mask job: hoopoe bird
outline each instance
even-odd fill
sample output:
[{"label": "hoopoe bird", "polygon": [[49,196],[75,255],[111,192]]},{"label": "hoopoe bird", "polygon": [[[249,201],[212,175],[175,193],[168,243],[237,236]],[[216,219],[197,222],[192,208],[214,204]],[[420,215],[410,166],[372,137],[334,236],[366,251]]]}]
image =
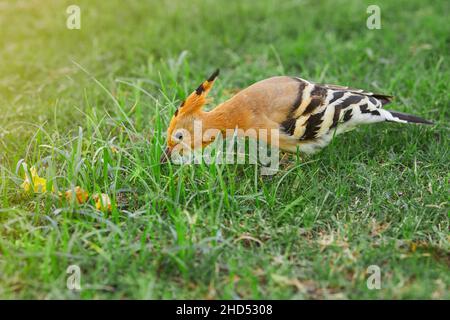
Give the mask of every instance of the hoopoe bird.
[{"label": "hoopoe bird", "polygon": [[[229,129],[241,129],[245,132],[251,128],[254,133],[264,128],[269,133],[266,139],[268,143],[277,143],[281,150],[289,152],[299,152],[307,154],[315,153],[327,145],[334,136],[353,129],[358,125],[382,122],[433,124],[432,122],[413,115],[387,110],[383,107],[392,101],[392,96],[374,93],[363,90],[343,86],[324,84],[318,84],[298,77],[276,76],[257,82],[236,94],[228,100],[220,104],[210,111],[204,111],[203,107],[207,102],[207,95],[220,71],[217,70],[182,102],[171,119],[167,132],[167,147],[161,158],[161,162],[165,162],[178,144],[188,144],[191,148],[207,146],[212,140],[204,139],[203,134],[195,138],[194,127],[194,121],[200,121],[202,125],[202,130],[215,129],[222,133]],[[277,132],[278,141],[272,141],[270,132]]]}]

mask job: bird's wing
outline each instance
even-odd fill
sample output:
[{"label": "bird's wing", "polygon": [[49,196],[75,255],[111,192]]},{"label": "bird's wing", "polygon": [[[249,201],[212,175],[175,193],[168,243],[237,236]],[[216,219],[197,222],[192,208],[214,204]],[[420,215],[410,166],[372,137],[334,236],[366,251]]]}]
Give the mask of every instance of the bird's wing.
[{"label": "bird's wing", "polygon": [[282,129],[286,134],[302,141],[315,139],[328,134],[334,129],[341,129],[341,131],[346,131],[358,124],[365,123],[376,122],[384,120],[380,117],[381,107],[390,101],[392,97],[386,95],[376,94],[362,90],[333,85],[321,84],[315,84],[299,78],[297,78],[302,98],[298,99],[298,104],[293,106],[286,118],[281,124]]},{"label": "bird's wing", "polygon": [[373,97],[379,100],[382,104],[383,105],[387,104],[392,101],[393,97],[394,96],[383,94],[375,93],[361,89],[351,88],[351,87],[335,85],[331,84],[317,84],[324,87],[325,88],[338,91],[346,91]]}]

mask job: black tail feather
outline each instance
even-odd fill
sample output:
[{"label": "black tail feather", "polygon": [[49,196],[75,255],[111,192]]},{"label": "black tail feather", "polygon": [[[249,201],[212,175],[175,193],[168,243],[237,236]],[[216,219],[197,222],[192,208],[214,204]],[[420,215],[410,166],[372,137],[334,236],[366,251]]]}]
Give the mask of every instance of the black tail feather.
[{"label": "black tail feather", "polygon": [[377,99],[381,102],[383,106],[389,103],[393,100],[394,97],[389,95],[375,93],[371,95]]},{"label": "black tail feather", "polygon": [[407,121],[409,123],[416,123],[423,124],[431,125],[435,124],[431,121],[421,118],[417,116],[403,113],[393,111],[389,111],[392,115],[393,116],[398,118],[401,120]]}]

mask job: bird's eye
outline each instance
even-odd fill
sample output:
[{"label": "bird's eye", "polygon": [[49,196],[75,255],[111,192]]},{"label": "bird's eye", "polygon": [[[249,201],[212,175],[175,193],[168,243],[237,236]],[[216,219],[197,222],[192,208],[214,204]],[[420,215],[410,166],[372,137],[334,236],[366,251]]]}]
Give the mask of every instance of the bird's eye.
[{"label": "bird's eye", "polygon": [[181,132],[177,132],[175,135],[175,139],[179,141],[181,141],[183,138],[183,134]]}]

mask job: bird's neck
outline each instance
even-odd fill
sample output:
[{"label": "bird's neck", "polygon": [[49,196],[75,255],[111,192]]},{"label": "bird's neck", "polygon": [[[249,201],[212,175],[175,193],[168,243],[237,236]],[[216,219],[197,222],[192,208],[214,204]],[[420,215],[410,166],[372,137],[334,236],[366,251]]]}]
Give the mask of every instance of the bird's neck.
[{"label": "bird's neck", "polygon": [[203,128],[204,130],[211,129],[217,129],[224,132],[228,129],[240,128],[245,130],[248,126],[248,121],[249,117],[245,109],[235,104],[227,103],[223,103],[212,110],[208,112],[202,112],[201,116]]}]

